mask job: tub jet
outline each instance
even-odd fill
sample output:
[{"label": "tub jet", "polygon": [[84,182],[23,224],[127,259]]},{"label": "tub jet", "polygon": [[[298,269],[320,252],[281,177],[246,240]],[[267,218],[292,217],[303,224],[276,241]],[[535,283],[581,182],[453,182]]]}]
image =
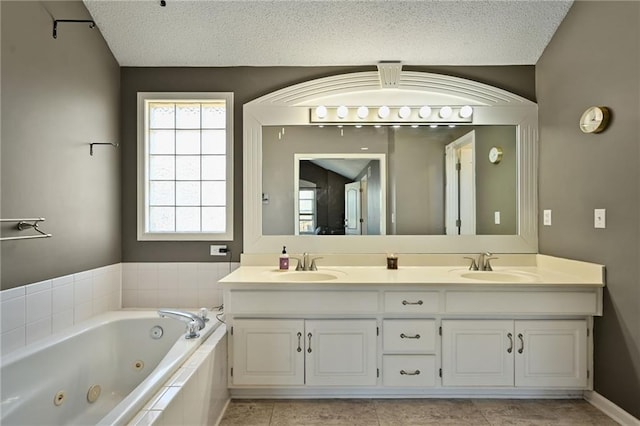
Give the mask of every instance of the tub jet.
[{"label": "tub jet", "polygon": [[87,401],[90,403],[94,403],[99,397],[101,393],[101,389],[100,385],[97,385],[97,384],[90,387],[87,393]]}]

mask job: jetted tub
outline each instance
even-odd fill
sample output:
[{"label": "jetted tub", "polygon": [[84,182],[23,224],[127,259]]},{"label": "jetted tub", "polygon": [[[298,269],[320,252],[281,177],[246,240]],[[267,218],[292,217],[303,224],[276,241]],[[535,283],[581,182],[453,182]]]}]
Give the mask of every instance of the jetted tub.
[{"label": "jetted tub", "polygon": [[68,330],[9,354],[1,360],[0,381],[1,415],[0,424],[5,425],[101,425],[126,424],[163,385],[200,345],[221,324],[213,315],[197,339],[184,339],[186,323],[174,319],[160,318],[156,311],[114,311],[93,318]]}]

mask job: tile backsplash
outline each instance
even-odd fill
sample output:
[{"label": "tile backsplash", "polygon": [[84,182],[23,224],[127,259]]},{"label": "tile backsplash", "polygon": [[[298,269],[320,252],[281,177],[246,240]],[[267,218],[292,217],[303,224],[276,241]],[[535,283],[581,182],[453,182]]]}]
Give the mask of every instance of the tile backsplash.
[{"label": "tile backsplash", "polygon": [[214,307],[222,304],[222,294],[217,281],[238,267],[240,263],[119,263],[18,287],[0,292],[0,326],[1,338],[0,353],[5,354],[104,312],[124,308],[157,308],[161,307],[182,308]]}]

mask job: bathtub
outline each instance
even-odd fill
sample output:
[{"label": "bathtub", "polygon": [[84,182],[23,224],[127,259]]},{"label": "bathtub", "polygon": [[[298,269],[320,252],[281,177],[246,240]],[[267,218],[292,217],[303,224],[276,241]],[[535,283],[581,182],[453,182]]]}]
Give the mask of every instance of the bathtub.
[{"label": "bathtub", "polygon": [[0,374],[0,409],[2,425],[115,425],[126,424],[134,418],[194,353],[202,343],[208,339],[217,328],[222,328],[215,333],[219,337],[227,331],[214,316],[200,332],[200,337],[192,340],[184,339],[185,323],[172,319],[159,317],[156,311],[114,311],[95,317],[64,332],[35,343],[2,358]]}]

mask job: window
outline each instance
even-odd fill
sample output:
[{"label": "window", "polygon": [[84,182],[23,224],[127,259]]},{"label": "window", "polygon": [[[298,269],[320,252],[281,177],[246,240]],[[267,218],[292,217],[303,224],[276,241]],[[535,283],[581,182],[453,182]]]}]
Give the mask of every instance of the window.
[{"label": "window", "polygon": [[138,240],[229,240],[233,239],[232,180],[232,160],[233,146],[232,127],[233,93],[138,93]]},{"label": "window", "polygon": [[299,234],[314,234],[316,226],[316,198],[315,189],[299,189]]}]

